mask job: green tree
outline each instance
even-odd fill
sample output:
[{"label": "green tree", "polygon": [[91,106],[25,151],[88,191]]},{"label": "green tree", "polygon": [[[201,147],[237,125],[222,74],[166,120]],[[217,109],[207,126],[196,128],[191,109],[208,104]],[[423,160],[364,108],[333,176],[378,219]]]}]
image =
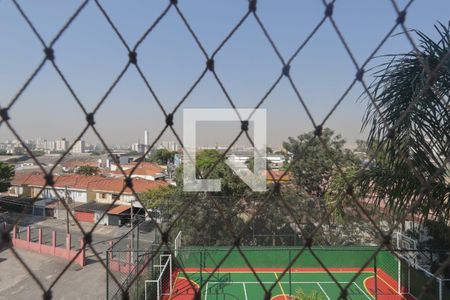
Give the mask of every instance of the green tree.
[{"label": "green tree", "polygon": [[[208,175],[208,179],[221,179],[221,192],[205,193],[194,195],[189,192],[188,197],[196,197],[193,209],[195,213],[187,215],[183,221],[182,228],[188,228],[189,226],[191,243],[200,245],[204,243],[211,245],[224,245],[229,244],[231,237],[228,231],[227,224],[233,224],[234,228],[239,228],[243,221],[241,214],[245,208],[245,203],[241,200],[251,193],[250,189],[247,186],[226,164],[222,158],[222,153],[216,150],[203,150],[196,155],[196,166],[198,174],[203,178]],[[203,228],[199,232],[198,228]],[[220,205],[220,210],[217,206]]]},{"label": "green tree", "polygon": [[6,164],[2,162],[0,162],[0,192],[4,192],[8,191],[8,190],[11,185],[11,180],[13,179],[14,175],[14,166],[9,164]]},{"label": "green tree", "polygon": [[200,176],[204,177],[209,174],[208,178],[212,179],[215,178],[220,178],[222,183],[220,192],[215,192],[214,195],[219,196],[242,196],[246,192],[250,192],[250,190],[246,184],[237,176],[225,162],[222,158],[222,153],[216,150],[210,149],[201,151],[197,154],[196,161],[197,171]]},{"label": "green tree", "polygon": [[355,151],[358,152],[367,153],[368,149],[367,146],[367,141],[358,139],[356,141],[356,146]]},{"label": "green tree", "polygon": [[[359,170],[359,164],[348,164],[345,169],[343,174],[336,172],[330,180],[329,186],[324,195],[327,204],[330,208],[336,206],[333,214],[334,220],[340,223],[345,223],[351,215],[351,210],[348,209],[354,207],[351,204],[353,200],[351,196],[347,193],[348,185],[347,183],[354,182],[356,179],[357,173]],[[360,188],[356,187],[354,194],[358,194]]]},{"label": "green tree", "polygon": [[[367,143],[369,148],[378,149],[373,165],[362,174],[360,185],[364,192],[380,201],[385,200],[394,215],[402,215],[414,205],[414,211],[426,218],[431,213],[443,220],[448,220],[450,216],[450,187],[447,176],[439,167],[445,167],[446,159],[450,152],[450,107],[448,103],[450,90],[450,32],[449,27],[441,24],[435,26],[440,38],[435,41],[423,33],[416,31],[419,41],[419,54],[414,51],[390,57],[390,61],[380,65],[370,90],[375,102],[369,101],[362,128],[370,128]],[[422,193],[422,183],[428,181],[429,185],[427,193]],[[398,121],[413,103],[412,109],[406,114],[401,122]],[[390,129],[395,126],[395,130]]]},{"label": "green tree", "polygon": [[[183,191],[182,165],[177,171],[176,177],[177,187],[163,187],[145,192],[141,196],[147,207],[160,213],[163,220],[163,227],[174,225],[170,232],[174,233],[182,229],[185,243],[191,245],[228,245],[231,239],[226,223],[234,224],[238,228],[243,222],[241,214],[244,209],[244,204],[241,200],[246,193],[250,193],[250,189],[232,171],[221,158],[222,153],[216,150],[205,150],[198,153],[196,157],[196,165],[199,176],[205,177],[209,173],[208,179],[221,179],[222,185],[220,192],[208,193],[191,193]],[[218,209],[217,204],[222,208]]]},{"label": "green tree", "polygon": [[168,162],[173,161],[174,156],[176,153],[163,148],[164,149],[158,149],[149,157],[149,161],[157,163],[161,165],[167,165]]},{"label": "green tree", "polygon": [[147,208],[152,209],[160,207],[165,201],[169,199],[175,194],[176,190],[176,188],[172,186],[159,186],[159,187],[152,189],[149,190],[141,194],[141,199],[144,199],[144,204],[145,204]]},{"label": "green tree", "polygon": [[76,173],[79,174],[88,176],[92,176],[97,174],[99,170],[98,167],[88,166],[81,166],[77,168]]},{"label": "green tree", "polygon": [[[340,134],[336,134],[331,129],[325,128],[322,132],[321,138],[326,147],[323,146],[321,141],[311,132],[300,135],[296,138],[291,138],[282,145],[290,155],[293,162],[291,168],[293,175],[293,183],[298,191],[291,191],[290,196],[284,198],[291,199],[291,205],[294,210],[294,214],[301,216],[308,215],[304,220],[303,230],[308,233],[317,230],[314,239],[317,244],[333,245],[345,243],[339,236],[331,234],[331,225],[337,222],[344,223],[343,217],[348,215],[346,209],[351,200],[346,194],[347,186],[347,181],[352,181],[361,162],[351,150],[345,148],[345,141]],[[315,223],[328,213],[331,208],[333,213],[332,218],[327,218],[328,226],[316,227]],[[343,173],[338,170],[337,165]]]},{"label": "green tree", "polygon": [[162,224],[163,228],[167,228],[170,224],[177,212],[177,210],[182,209],[183,199],[182,191],[178,188],[173,186],[161,186],[149,190],[140,194],[140,199],[143,201],[146,208],[156,216],[162,218]]},{"label": "green tree", "polygon": [[283,147],[289,152],[294,162],[291,168],[294,175],[294,180],[298,187],[302,188],[309,194],[316,197],[322,198],[329,187],[332,179],[338,173],[335,162],[344,170],[348,167],[360,163],[350,150],[344,148],[345,142],[341,135],[335,133],[331,129],[325,128],[322,133],[321,138],[329,150],[329,154],[319,140],[320,139],[314,137],[314,132],[302,134],[295,138],[290,137],[288,141],[283,143]]},{"label": "green tree", "polygon": [[43,156],[45,153],[45,151],[41,150],[33,150],[32,152],[34,156],[38,157],[39,156]]},{"label": "green tree", "polygon": [[[262,246],[292,246],[300,243],[300,239],[291,226],[290,218],[283,207],[278,201],[278,196],[274,195],[269,198],[267,202],[254,218],[250,226],[250,232],[245,237],[244,242],[249,245]],[[256,195],[252,195],[251,198],[253,203],[261,204],[263,200],[267,197],[266,193]],[[301,197],[294,199],[298,207],[298,202]],[[288,197],[285,194],[286,201],[289,201]],[[292,207],[294,203],[290,203]]]}]

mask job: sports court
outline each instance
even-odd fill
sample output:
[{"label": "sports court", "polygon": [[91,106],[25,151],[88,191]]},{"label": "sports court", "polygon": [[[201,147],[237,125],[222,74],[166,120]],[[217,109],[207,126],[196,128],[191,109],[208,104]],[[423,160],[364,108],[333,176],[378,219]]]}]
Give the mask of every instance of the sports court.
[{"label": "sports court", "polygon": [[[423,283],[424,277],[417,277],[410,267],[388,251],[374,252],[374,248],[321,248],[305,250],[299,255],[299,249],[248,247],[239,251],[216,248],[186,248],[179,251],[177,256],[173,258],[169,255],[156,265],[155,279],[146,281],[146,299],[171,300],[193,300],[196,294],[200,294],[202,299],[267,299],[265,290],[271,290],[269,300],[292,300],[300,291],[309,296],[314,293],[318,295],[317,299],[331,300],[342,298],[341,289],[348,285],[346,299],[360,300],[369,299],[394,300],[413,300],[420,292],[413,289],[417,282]],[[437,295],[439,290],[432,291]],[[323,263],[327,269],[322,268]]]},{"label": "sports court", "polygon": [[[272,292],[270,299],[277,300],[291,299],[290,295],[295,295],[299,289],[308,294],[314,291],[321,295],[323,299],[339,299],[341,292],[340,288],[325,270],[317,269],[294,269],[282,276],[283,269],[255,269],[260,280],[267,290],[279,279]],[[263,288],[250,269],[220,269],[211,276],[202,290],[202,299],[264,299],[265,293]],[[166,299],[183,300],[194,299],[193,285],[196,289],[202,284],[199,270],[185,269],[188,279],[179,271],[173,285],[172,294],[164,298]],[[366,269],[349,285],[347,299],[375,299],[375,277],[374,270]],[[377,274],[377,299],[415,299],[407,294],[400,295],[396,290],[395,282],[385,274]],[[342,287],[347,286],[358,271],[358,269],[341,270],[331,270],[334,277]],[[202,276],[208,277],[212,270],[204,269]]]}]

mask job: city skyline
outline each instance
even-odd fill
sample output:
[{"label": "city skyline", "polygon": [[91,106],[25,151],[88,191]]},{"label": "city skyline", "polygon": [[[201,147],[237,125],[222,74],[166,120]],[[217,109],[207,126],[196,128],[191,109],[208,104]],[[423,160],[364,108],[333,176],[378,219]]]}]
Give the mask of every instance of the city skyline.
[{"label": "city skyline", "polygon": [[[55,60],[88,111],[92,110],[105,93],[128,59],[127,53],[94,4],[90,2],[67,32],[60,43],[55,44]],[[205,63],[202,53],[176,13],[171,10],[163,21],[137,51],[140,65],[165,109],[171,111],[189,89],[204,67]],[[354,78],[356,71],[346,51],[330,23],[326,22],[291,65],[291,75],[316,122],[320,123],[343,94]],[[267,91],[280,72],[282,65],[255,20],[249,18],[216,57],[215,64],[217,73],[235,104],[243,108],[254,107]],[[11,123],[21,137],[45,136],[51,140],[63,136],[73,141],[86,125],[85,117],[53,68],[47,63],[10,111]],[[165,121],[160,109],[136,71],[130,69],[113,90],[95,116],[96,128],[108,144],[130,144],[136,142],[136,133],[147,127],[150,145],[164,127]],[[43,56],[41,46],[11,2],[4,1],[0,3],[0,34],[10,43],[0,61],[3,71],[0,80],[0,103],[3,108],[12,98]],[[350,1],[335,3],[334,16],[358,63],[364,62],[395,23],[396,15],[389,2]],[[307,3],[285,2],[290,9],[282,9],[271,1],[258,1],[258,12],[269,33],[275,41],[282,56],[286,59],[295,51],[323,16],[324,7],[320,1]],[[189,6],[180,1],[180,5],[208,53],[212,53],[248,8],[245,1],[229,1],[212,4],[204,0]],[[278,146],[289,137],[313,130],[313,126],[287,81],[284,78],[262,105],[268,112],[268,146]],[[103,3],[129,44],[135,42],[166,5],[166,1],[111,5]],[[365,133],[360,133],[362,119],[367,102],[358,100],[363,88],[357,83],[350,91],[325,125],[343,135],[351,147],[356,139],[365,138]],[[186,100],[174,116],[174,129],[182,136],[182,109],[204,107],[230,108],[230,104],[212,76],[207,74]],[[54,15],[40,4],[23,1],[23,7],[45,40],[51,39],[78,4],[73,3],[50,2],[61,13]],[[450,5],[449,1],[439,0],[432,9],[423,2],[413,3],[409,9],[405,24],[409,28],[423,31],[431,36],[436,36],[433,26],[438,22],[446,20]],[[208,126],[199,129],[202,139],[199,144],[228,144],[239,132],[239,123],[232,126]],[[367,67],[366,80],[371,81],[370,68],[384,61],[381,55],[411,51],[412,47],[407,38],[394,32]],[[90,128],[81,139],[93,144],[100,144]],[[14,138],[6,126],[0,126],[0,140]],[[166,132],[160,140],[176,140],[172,133]],[[360,43],[367,36],[371,37],[370,43]],[[399,1],[399,6],[405,5],[407,1]],[[238,143],[247,144],[242,138]]]}]

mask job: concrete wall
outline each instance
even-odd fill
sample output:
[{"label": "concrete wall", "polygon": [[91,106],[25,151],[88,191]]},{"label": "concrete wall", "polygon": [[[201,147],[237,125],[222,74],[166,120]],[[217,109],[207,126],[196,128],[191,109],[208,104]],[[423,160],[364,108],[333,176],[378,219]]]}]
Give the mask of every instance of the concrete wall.
[{"label": "concrete wall", "polygon": [[11,186],[9,190],[9,195],[14,196],[19,196],[30,197],[31,195],[31,189],[27,186]]},{"label": "concrete wall", "polygon": [[42,229],[38,229],[38,242],[32,242],[30,238],[30,226],[27,227],[26,237],[24,240],[17,237],[15,225],[12,232],[12,243],[14,247],[31,251],[50,255],[60,257],[69,260],[75,259],[73,261],[81,266],[84,266],[86,262],[85,255],[85,251],[82,240],[80,240],[80,250],[78,251],[71,249],[71,237],[69,233],[66,237],[65,248],[59,247],[56,246],[56,233],[54,230],[52,233],[52,238],[51,245],[42,244]]}]

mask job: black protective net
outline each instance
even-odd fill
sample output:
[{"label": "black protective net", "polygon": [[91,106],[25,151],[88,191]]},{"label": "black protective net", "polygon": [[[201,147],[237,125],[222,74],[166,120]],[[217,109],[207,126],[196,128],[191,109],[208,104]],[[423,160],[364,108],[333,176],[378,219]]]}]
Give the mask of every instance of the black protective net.
[{"label": "black protective net", "polygon": [[[448,183],[442,183],[443,175],[448,170],[450,125],[449,118],[449,36],[442,36],[443,42],[434,49],[424,49],[416,44],[413,31],[409,30],[405,24],[408,11],[415,1],[408,1],[403,7],[390,0],[396,18],[390,21],[390,28],[375,46],[369,56],[362,60],[357,59],[333,15],[336,1],[324,1],[320,20],[303,39],[292,37],[298,45],[290,57],[282,55],[258,11],[258,0],[242,1],[243,14],[214,50],[207,51],[177,0],[168,0],[165,7],[143,32],[135,44],[130,44],[104,6],[103,1],[82,1],[53,38],[46,41],[20,1],[12,0],[16,11],[41,44],[35,51],[43,51],[42,60],[26,79],[12,99],[2,99],[0,126],[8,129],[40,168],[46,183],[45,188],[52,188],[80,232],[83,241],[81,250],[89,249],[105,270],[109,288],[109,297],[119,298],[140,297],[144,291],[141,274],[153,279],[156,275],[154,266],[159,264],[160,255],[170,255],[174,266],[182,266],[183,262],[177,261],[173,240],[179,231],[183,229],[183,222],[188,222],[200,212],[210,213],[214,227],[209,232],[198,230],[201,238],[191,243],[196,246],[222,246],[222,254],[213,260],[215,265],[203,278],[200,286],[196,287],[189,281],[198,298],[204,294],[208,281],[215,279],[215,274],[231,255],[239,255],[245,268],[251,270],[268,300],[280,281],[285,280],[298,259],[308,254],[329,275],[330,279],[339,289],[342,298],[347,298],[349,290],[355,288],[352,284],[364,269],[372,266],[381,251],[389,251],[397,258],[398,252],[392,241],[394,234],[411,214],[429,214],[448,221],[449,212],[448,197]],[[183,148],[183,142],[174,125],[175,116],[181,113],[181,107],[205,78],[209,77],[217,84],[231,108],[237,109],[239,101],[232,96],[215,67],[220,61],[220,54],[235,34],[241,30],[250,19],[256,23],[279,62],[279,73],[273,74],[272,85],[259,89],[264,91],[253,109],[259,109],[282,82],[290,88],[298,101],[296,105],[303,110],[314,129],[309,140],[300,151],[306,151],[310,147],[318,147],[324,150],[336,176],[340,177],[344,188],[331,195],[332,200],[325,204],[316,199],[323,197],[314,191],[301,187],[294,193],[287,190],[283,182],[286,176],[291,176],[306,157],[299,155],[290,157],[288,166],[278,176],[268,169],[270,181],[267,192],[254,195],[217,196],[213,193],[191,193],[176,204],[167,203],[162,222],[152,213],[145,213],[159,235],[150,249],[129,250],[130,245],[117,243],[108,250],[106,261],[93,245],[96,241],[95,231],[100,226],[98,221],[87,230],[80,224],[66,200],[55,189],[54,171],[88,130],[92,131],[110,157],[115,158],[108,142],[97,128],[97,113],[124,76],[135,69],[166,122],[141,158],[146,157],[155,147],[164,133],[171,132]],[[43,165],[13,124],[20,115],[10,115],[11,108],[21,101],[22,96],[45,66],[53,68],[84,116],[84,127],[68,148],[50,169]],[[91,111],[87,109],[63,68],[59,66],[56,45],[64,42],[63,36],[86,8],[96,10],[100,19],[107,22],[112,36],[116,38],[128,54],[127,61]],[[204,63],[199,74],[171,111],[167,109],[164,98],[158,97],[138,60],[147,54],[139,51],[144,41],[150,38],[169,12],[174,13],[188,31],[203,57]],[[290,72],[291,66],[310,42],[321,30],[325,23],[330,25],[354,67],[354,77],[322,120],[316,120]],[[368,122],[378,122],[381,129],[373,134],[377,142],[364,163],[356,168],[351,175],[326,139],[326,124],[356,84],[361,86],[373,116]],[[371,61],[393,34],[401,32],[411,50],[409,57],[422,71],[408,101],[388,119],[384,119],[386,106],[375,87],[366,80],[366,71]],[[386,189],[382,192],[373,187],[373,180],[364,181],[364,176],[378,161],[386,146],[399,158],[395,163],[408,173],[413,192],[407,196],[408,202],[385,222],[380,222],[379,207],[383,202],[381,198],[389,197]],[[315,246],[320,245],[343,245],[362,227],[354,227],[354,219],[363,220],[365,232],[370,232],[373,249],[354,276],[345,284],[336,279]],[[442,129],[439,136],[427,133],[431,141],[441,140],[440,152],[426,172],[417,162],[423,154],[418,150],[420,141],[405,147],[405,138],[397,136],[397,132],[404,133],[403,126],[417,121],[416,115],[421,109],[438,121]],[[272,284],[266,284],[255,269],[243,246],[292,246],[284,270]],[[39,275],[31,270],[11,242],[12,226],[8,226],[1,239],[1,248],[7,248],[37,284],[44,299],[51,299],[53,288],[78,257],[73,257],[50,285],[44,285]],[[209,170],[198,176],[204,179],[209,178],[241,137],[253,144],[248,122],[240,117],[239,133]],[[137,202],[146,207],[141,194],[134,191],[132,175],[139,166],[139,161],[130,172],[125,172],[117,159],[115,163],[123,176],[123,189],[110,204],[111,209],[126,189],[131,189]],[[422,290],[414,286],[416,298],[439,299],[439,293],[429,293],[427,288],[435,289],[437,277],[421,278]],[[108,265],[115,258],[122,262],[133,261],[138,266],[122,274],[111,271]],[[26,210],[42,197],[39,192],[10,225],[19,224]],[[439,262],[434,275],[440,277],[450,263],[449,258]],[[392,181],[391,195],[395,195],[395,189],[408,187],[406,182]],[[360,200],[375,192],[380,192],[371,205]],[[427,97],[431,97],[443,106],[426,107]],[[336,219],[344,216],[352,220],[346,225],[336,225]],[[247,216],[236,221],[236,216],[244,210]],[[222,238],[219,242],[213,236],[220,231]],[[191,275],[180,268],[183,278]],[[392,273],[399,268],[391,265]],[[273,228],[277,228],[278,233],[273,235]]]}]

